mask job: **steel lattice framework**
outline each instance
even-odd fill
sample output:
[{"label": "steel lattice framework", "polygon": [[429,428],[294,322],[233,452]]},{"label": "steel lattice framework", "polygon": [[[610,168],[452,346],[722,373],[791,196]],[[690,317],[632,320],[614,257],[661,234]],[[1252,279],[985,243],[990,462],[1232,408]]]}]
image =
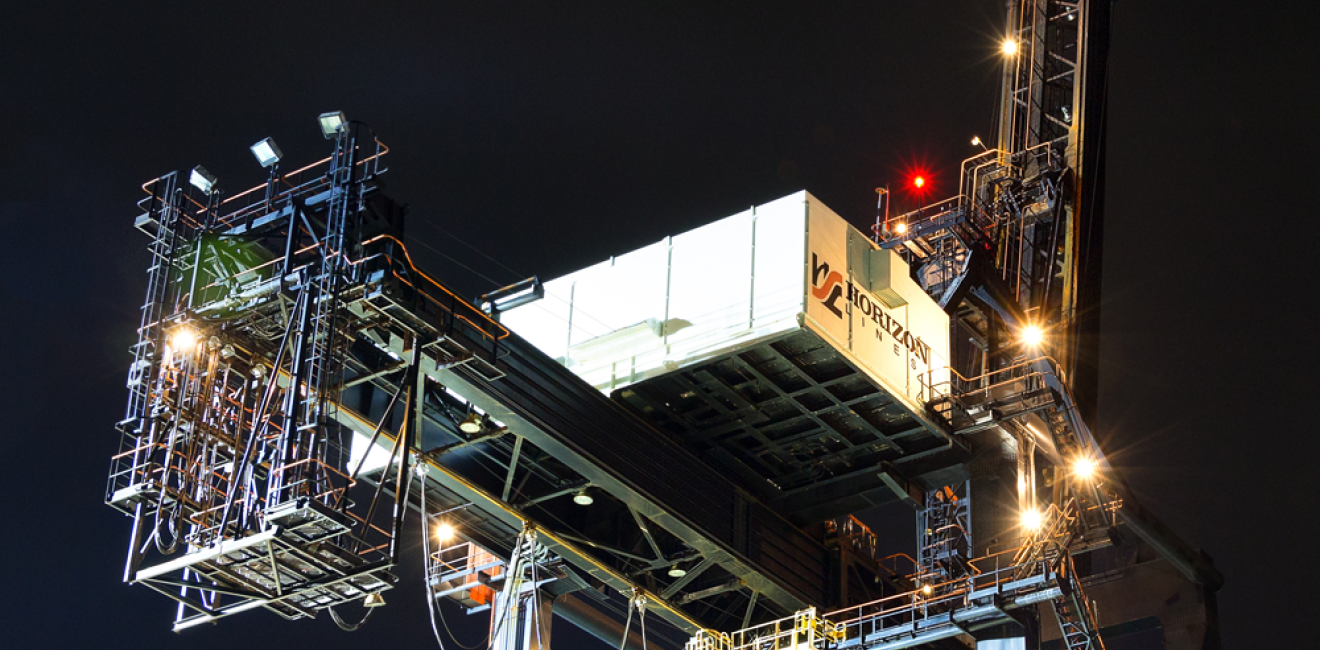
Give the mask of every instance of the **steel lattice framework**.
[{"label": "steel lattice framework", "polygon": [[[363,277],[389,255],[390,216],[373,213],[367,193],[385,149],[371,138],[360,142],[360,129],[345,128],[336,136],[334,155],[319,164],[321,175],[306,168],[225,202],[213,191],[196,196],[180,186],[178,172],[149,182],[137,226],[152,235],[148,288],[128,383],[130,396],[121,429],[124,442],[112,465],[106,500],[135,519],[124,578],[163,591],[183,604],[178,625],[207,620],[260,604],[291,619],[314,615],[316,611],[389,588],[395,526],[378,525],[375,498],[367,508],[357,508],[350,496],[349,451],[336,417],[348,349],[355,325],[346,310],[352,292],[362,292]],[[225,212],[233,200],[243,198],[250,204]],[[182,558],[164,559],[183,549]]]},{"label": "steel lattice framework", "polygon": [[[1089,553],[1111,548],[1112,574],[1134,571],[1137,542],[1158,552],[1203,597],[1222,581],[1211,564],[1151,517],[1132,497],[1087,425],[1094,406],[1103,176],[1105,59],[1108,1],[1013,0],[1009,5],[998,145],[963,162],[955,195],[907,214],[876,219],[877,246],[900,252],[920,286],[950,317],[949,380],[925,372],[917,407],[904,406],[867,369],[804,329],[693,361],[605,394],[500,323],[500,313],[545,293],[536,277],[468,302],[416,267],[405,248],[404,209],[382,193],[378,181],[387,149],[367,126],[331,113],[321,117],[334,152],[314,165],[280,174],[277,154],[267,183],[227,198],[203,168],[148,181],[136,226],[150,237],[146,292],[127,381],[129,396],[105,500],[133,519],[124,577],[179,602],[176,630],[261,607],[293,620],[326,611],[344,629],[357,629],[334,608],[351,603],[378,606],[390,585],[410,511],[421,524],[429,595],[493,613],[491,637],[500,648],[543,646],[547,605],[612,643],[636,611],[675,636],[694,634],[689,649],[954,647],[989,634],[1034,635],[1051,611],[1067,649],[1103,649],[1099,623],[1087,595],[1105,587]],[[874,533],[853,514],[895,500],[913,507],[917,529],[916,557],[884,554]],[[433,546],[432,532],[442,525],[459,537]],[[1040,346],[1020,341],[1033,327],[1044,334]],[[1068,471],[1080,459],[1094,465],[1086,474]]]}]

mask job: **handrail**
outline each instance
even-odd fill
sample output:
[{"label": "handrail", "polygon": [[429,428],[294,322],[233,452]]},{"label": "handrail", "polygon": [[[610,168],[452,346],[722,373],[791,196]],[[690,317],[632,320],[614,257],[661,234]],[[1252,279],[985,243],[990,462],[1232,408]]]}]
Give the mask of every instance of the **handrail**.
[{"label": "handrail", "polygon": [[[368,245],[383,238],[388,239],[398,244],[403,251],[405,259],[412,270],[453,299],[466,306],[483,319],[503,332],[500,336],[491,336],[484,329],[461,315],[455,314],[455,316],[467,322],[479,331],[485,336],[490,336],[496,340],[506,338],[510,333],[506,328],[464,299],[451,292],[437,281],[415,266],[405,244],[393,235],[382,234],[363,242],[363,246]],[[428,295],[436,304],[441,304],[440,301]],[[427,295],[424,291],[414,286],[420,292]],[[406,279],[400,279],[412,286]]]}]

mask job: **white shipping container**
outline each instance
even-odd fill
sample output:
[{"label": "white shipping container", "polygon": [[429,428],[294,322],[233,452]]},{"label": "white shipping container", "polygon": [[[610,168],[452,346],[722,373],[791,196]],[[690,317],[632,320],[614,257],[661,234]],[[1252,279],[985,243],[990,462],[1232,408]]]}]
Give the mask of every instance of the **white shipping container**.
[{"label": "white shipping container", "polygon": [[806,328],[822,338],[915,413],[922,413],[930,395],[926,387],[948,381],[949,317],[911,278],[906,264],[896,252],[883,250],[804,190],[545,283],[546,298],[504,313],[500,319],[507,326],[605,393],[681,368],[734,353]]}]

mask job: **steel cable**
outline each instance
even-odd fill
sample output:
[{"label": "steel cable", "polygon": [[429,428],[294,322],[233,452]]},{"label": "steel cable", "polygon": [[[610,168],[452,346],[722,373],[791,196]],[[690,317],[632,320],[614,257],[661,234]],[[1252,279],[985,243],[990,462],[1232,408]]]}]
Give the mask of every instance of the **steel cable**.
[{"label": "steel cable", "polygon": [[420,488],[421,526],[422,545],[424,556],[424,587],[426,595],[428,613],[433,634],[440,649],[444,650],[444,645],[436,625],[435,598],[432,587],[430,537],[426,517],[427,508],[426,501],[426,487],[425,483],[426,469],[424,465],[419,465],[416,473],[421,484]]}]

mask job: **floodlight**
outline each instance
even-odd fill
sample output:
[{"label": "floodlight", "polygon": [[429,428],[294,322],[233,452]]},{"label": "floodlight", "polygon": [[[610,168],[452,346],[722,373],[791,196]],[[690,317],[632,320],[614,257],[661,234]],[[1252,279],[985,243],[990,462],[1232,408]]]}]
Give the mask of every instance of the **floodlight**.
[{"label": "floodlight", "polygon": [[983,146],[981,139],[977,136],[973,136],[970,143],[974,146]]},{"label": "floodlight", "polygon": [[190,175],[189,183],[207,195],[211,194],[218,181],[217,177],[209,172],[203,167],[199,165],[193,168]]},{"label": "floodlight", "polygon": [[342,111],[334,111],[321,114],[319,117],[320,126],[326,139],[334,139],[346,126],[348,121],[345,115]]},{"label": "floodlight", "polygon": [[482,418],[477,413],[470,413],[458,426],[461,431],[468,434],[474,434],[478,433],[482,430],[483,426]]},{"label": "floodlight", "polygon": [[1007,56],[1013,56],[1017,54],[1018,50],[1018,45],[1016,41],[1010,38],[1003,40],[1001,47],[1002,53]]},{"label": "floodlight", "polygon": [[1033,532],[1037,531],[1043,526],[1043,516],[1039,510],[1032,508],[1024,511],[1021,515],[1021,525],[1025,530]]},{"label": "floodlight", "polygon": [[1082,456],[1075,460],[1073,464],[1073,471],[1074,475],[1083,480],[1092,478],[1098,469],[1098,464],[1094,459],[1087,456]]},{"label": "floodlight", "polygon": [[268,137],[251,146],[250,149],[262,167],[269,168],[277,164],[282,158],[282,152],[273,140],[274,139]]},{"label": "floodlight", "polygon": [[176,329],[169,337],[169,343],[170,347],[179,352],[192,352],[196,347],[198,343],[198,338],[197,334],[191,327],[184,325]]},{"label": "floodlight", "polygon": [[677,564],[674,564],[667,572],[667,576],[674,578],[681,578],[685,576],[687,572]]},{"label": "floodlight", "polygon": [[536,275],[532,277],[482,295],[478,297],[478,305],[487,313],[496,316],[501,312],[507,311],[543,298],[545,294],[544,286]]},{"label": "floodlight", "polygon": [[1036,325],[1028,325],[1021,330],[1020,335],[1022,341],[1025,345],[1033,347],[1039,346],[1043,340],[1044,334],[1041,328]]},{"label": "floodlight", "polygon": [[899,222],[894,225],[893,229],[895,233],[900,235],[905,234],[907,230],[907,226],[905,222]]},{"label": "floodlight", "polygon": [[586,489],[583,489],[576,492],[573,498],[574,503],[583,506],[588,506],[595,502],[593,498],[590,494],[588,494]]},{"label": "floodlight", "polygon": [[921,592],[925,595],[931,595],[933,591],[931,584],[926,584],[921,587]]},{"label": "floodlight", "polygon": [[447,522],[440,522],[436,527],[435,532],[436,538],[442,543],[448,543],[454,539],[456,532],[454,526]]}]

